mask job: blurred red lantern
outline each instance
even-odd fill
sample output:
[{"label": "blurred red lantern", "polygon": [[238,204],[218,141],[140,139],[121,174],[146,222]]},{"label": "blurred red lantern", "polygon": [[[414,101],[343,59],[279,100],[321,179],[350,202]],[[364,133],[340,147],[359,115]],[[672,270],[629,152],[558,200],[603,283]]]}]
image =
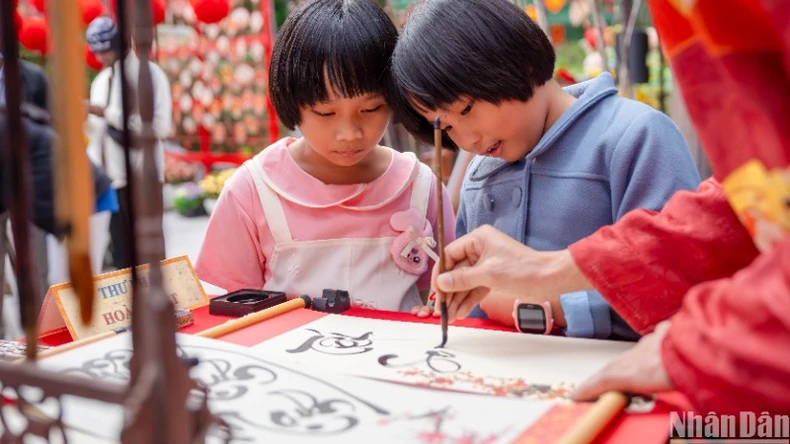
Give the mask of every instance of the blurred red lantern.
[{"label": "blurred red lantern", "polygon": [[230,13],[230,5],[229,0],[189,0],[194,11],[196,18],[201,22],[209,24],[218,22],[225,18]]},{"label": "blurred red lantern", "polygon": [[85,58],[87,66],[92,69],[97,71],[101,70],[104,66],[101,61],[99,61],[95,54],[91,51],[88,45],[86,43],[85,48]]},{"label": "blurred red lantern", "polygon": [[40,52],[42,54],[46,54],[48,49],[48,26],[44,18],[40,17],[27,17],[22,20],[21,30],[19,34],[19,42],[25,47],[31,50]]},{"label": "blurred red lantern", "polygon": [[594,50],[597,50],[597,41],[598,31],[595,27],[591,27],[584,31],[584,37],[589,46]]},{"label": "blurred red lantern", "polygon": [[81,12],[82,19],[84,24],[87,25],[91,23],[95,19],[100,16],[104,13],[104,6],[101,0],[79,0],[79,4]]},{"label": "blurred red lantern", "polygon": [[[151,0],[152,19],[155,26],[164,22],[166,13],[166,9],[165,0]],[[117,0],[112,0],[112,8],[113,12],[117,15]]]},{"label": "blurred red lantern", "polygon": [[151,4],[153,16],[153,23],[156,25],[163,23],[165,19],[166,11],[165,0],[152,0]]},{"label": "blurred red lantern", "polygon": [[40,12],[42,13],[46,13],[46,0],[31,0],[31,2],[36,9]]}]

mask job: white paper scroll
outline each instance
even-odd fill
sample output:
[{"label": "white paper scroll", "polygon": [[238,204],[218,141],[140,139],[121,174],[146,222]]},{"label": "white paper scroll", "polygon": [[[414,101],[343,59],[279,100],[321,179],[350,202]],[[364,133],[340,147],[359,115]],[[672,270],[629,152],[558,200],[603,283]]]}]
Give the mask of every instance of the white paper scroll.
[{"label": "white paper scroll", "polygon": [[[277,359],[251,354],[249,349],[219,341],[184,335],[177,335],[181,353],[201,360],[191,372],[192,377],[208,388],[210,409],[229,424],[233,432],[233,442],[295,443],[310,442],[418,442],[510,443],[548,410],[552,403],[499,398],[422,389],[346,376],[339,376],[327,370],[304,366],[288,367],[277,364]],[[41,366],[52,370],[123,384],[128,378],[130,335],[121,335],[43,360]],[[102,408],[75,397],[64,402],[65,423],[111,438],[118,438],[122,425],[122,410],[105,404]],[[210,442],[220,442],[215,435]]]},{"label": "white paper scroll", "polygon": [[449,326],[449,341],[444,349],[435,349],[441,338],[440,326],[433,325],[368,319],[336,315],[328,315],[255,346],[251,350],[258,356],[299,366],[306,365],[367,377],[432,387],[497,395],[505,395],[531,399],[566,400],[573,386],[580,383],[634,344],[625,342],[532,335]]}]

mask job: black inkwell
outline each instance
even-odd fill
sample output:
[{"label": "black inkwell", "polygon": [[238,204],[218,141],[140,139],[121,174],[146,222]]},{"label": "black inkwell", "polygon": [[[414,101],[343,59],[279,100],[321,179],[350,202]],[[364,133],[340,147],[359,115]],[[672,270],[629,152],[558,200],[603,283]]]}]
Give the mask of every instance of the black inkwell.
[{"label": "black inkwell", "polygon": [[329,289],[324,289],[321,297],[313,299],[312,309],[315,311],[338,314],[348,310],[351,306],[349,291]]},{"label": "black inkwell", "polygon": [[242,289],[210,300],[209,309],[210,314],[240,317],[286,302],[287,298],[284,292],[260,290],[248,289]]},{"label": "black inkwell", "polygon": [[267,295],[261,295],[253,294],[255,295],[243,294],[232,296],[225,299],[229,302],[247,304],[254,304],[263,301],[267,299]]}]

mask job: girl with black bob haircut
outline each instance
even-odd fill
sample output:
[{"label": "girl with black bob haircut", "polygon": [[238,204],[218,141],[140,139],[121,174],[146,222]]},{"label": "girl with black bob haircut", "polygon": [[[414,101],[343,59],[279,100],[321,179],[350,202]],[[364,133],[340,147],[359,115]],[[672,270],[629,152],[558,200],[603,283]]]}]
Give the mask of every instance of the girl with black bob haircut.
[{"label": "girl with black bob haircut", "polygon": [[377,94],[386,97],[390,78],[390,60],[397,38],[397,31],[389,18],[374,1],[345,1],[329,0],[324,2],[312,1],[292,12],[279,31],[270,62],[269,81],[269,93],[278,116],[287,129],[293,130],[300,122],[300,110],[328,100],[330,88],[334,93],[346,98],[370,94]]},{"label": "girl with black bob haircut", "polygon": [[[229,292],[247,288],[281,291],[290,296],[321,296],[324,288],[348,290],[354,305],[380,310],[407,311],[422,305],[430,284],[431,258],[436,257],[434,249],[438,205],[434,174],[411,153],[403,153],[378,145],[390,121],[390,60],[398,36],[392,21],[373,0],[313,0],[302,5],[288,17],[276,39],[270,66],[269,87],[274,108],[287,128],[300,130],[301,138],[286,137],[267,148],[240,167],[226,185],[213,212],[196,267],[199,277]],[[438,198],[444,198],[446,237],[454,238],[452,205],[446,192]]]},{"label": "girl with black bob haircut", "polygon": [[[395,114],[408,130],[425,141],[432,140],[434,118],[439,118],[447,147],[458,147],[478,155],[470,162],[462,187],[455,232],[459,237],[488,224],[516,240],[539,251],[560,251],[636,209],[659,210],[677,190],[694,190],[701,180],[682,134],[668,117],[644,104],[620,97],[609,72],[564,90],[553,78],[555,55],[549,39],[527,14],[509,0],[429,0],[416,7],[405,25],[393,54],[392,71],[396,93]],[[628,339],[639,337],[596,291],[543,294],[512,288],[488,288],[482,301],[466,298],[483,292],[452,293],[445,288],[450,305],[466,308],[458,316],[487,317],[516,329],[520,303],[544,308],[540,316],[547,320],[544,333],[556,324],[567,336]],[[428,316],[431,309],[419,309],[417,315]]]}]

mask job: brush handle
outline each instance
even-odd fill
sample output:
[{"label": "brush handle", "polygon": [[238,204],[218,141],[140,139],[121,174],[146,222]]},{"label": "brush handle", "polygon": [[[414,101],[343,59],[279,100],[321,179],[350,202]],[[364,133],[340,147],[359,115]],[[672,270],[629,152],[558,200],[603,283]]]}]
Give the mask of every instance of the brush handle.
[{"label": "brush handle", "polygon": [[[440,273],[445,272],[444,247],[445,249],[444,227],[443,190],[442,152],[442,130],[439,128],[435,128],[434,133],[434,172],[436,176],[437,221],[437,227],[438,231],[437,235],[438,251],[437,251],[439,259],[438,264]],[[439,294],[441,296],[443,301],[443,295]]]},{"label": "brush handle", "polygon": [[[437,238],[438,270],[440,274],[446,272],[445,261],[444,213],[443,202],[443,183],[442,140],[442,133],[440,119],[437,117],[434,122],[434,173],[436,178],[437,220]],[[444,293],[436,289],[437,302],[440,303],[441,315],[442,341],[439,347],[444,347],[447,341],[448,319],[447,305]]]},{"label": "brush handle", "polygon": [[[446,272],[445,263],[445,254],[444,219],[443,196],[442,145],[442,132],[439,117],[434,122],[434,173],[436,177],[437,220],[437,238],[438,270],[440,274]],[[437,289],[437,302],[441,304],[441,312],[443,333],[447,332],[447,310],[444,293]]]},{"label": "brush handle", "polygon": [[573,425],[573,427],[556,443],[563,444],[586,444],[594,442],[603,430],[626,408],[629,403],[629,399],[625,394],[618,392],[607,392],[602,395],[590,410],[586,412],[582,418]]},{"label": "brush handle", "polygon": [[43,359],[96,342],[100,341],[113,336],[127,332],[130,328],[124,327],[109,331],[65,344],[45,350],[39,353],[37,359]]},{"label": "brush handle", "polygon": [[85,153],[85,140],[83,132],[83,123],[85,116],[83,108],[84,88],[78,87],[86,76],[84,64],[79,62],[82,57],[82,39],[83,29],[82,18],[73,1],[49,1],[47,7],[48,17],[53,18],[51,35],[57,49],[53,51],[52,67],[53,77],[61,85],[71,85],[75,87],[52,87],[53,120],[59,142],[53,152],[55,164],[59,167],[54,169],[55,183],[55,214],[58,225],[68,227],[68,235],[65,241],[68,253],[68,267],[73,290],[78,297],[80,309],[80,320],[83,326],[90,325],[93,317],[95,292],[90,257],[90,227],[89,220],[96,203],[89,160]]},{"label": "brush handle", "polygon": [[196,334],[196,336],[215,338],[225,335],[265,320],[296,309],[308,307],[312,304],[307,296],[302,296],[260,311],[224,323]]}]

